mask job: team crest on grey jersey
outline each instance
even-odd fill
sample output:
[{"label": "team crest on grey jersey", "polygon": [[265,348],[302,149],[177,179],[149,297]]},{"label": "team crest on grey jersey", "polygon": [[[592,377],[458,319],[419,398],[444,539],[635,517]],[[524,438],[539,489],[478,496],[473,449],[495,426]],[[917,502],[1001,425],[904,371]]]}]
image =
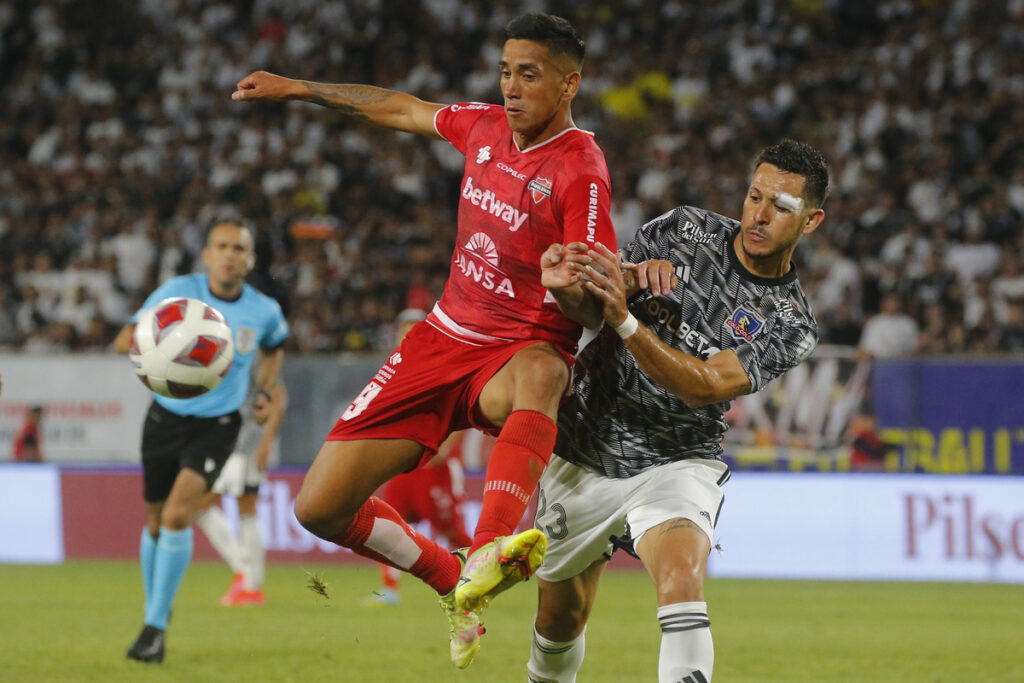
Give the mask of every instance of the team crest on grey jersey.
[{"label": "team crest on grey jersey", "polygon": [[751,309],[741,305],[736,308],[726,323],[732,330],[732,334],[735,338],[745,340],[749,342],[753,340],[754,336],[764,327],[765,320]]}]

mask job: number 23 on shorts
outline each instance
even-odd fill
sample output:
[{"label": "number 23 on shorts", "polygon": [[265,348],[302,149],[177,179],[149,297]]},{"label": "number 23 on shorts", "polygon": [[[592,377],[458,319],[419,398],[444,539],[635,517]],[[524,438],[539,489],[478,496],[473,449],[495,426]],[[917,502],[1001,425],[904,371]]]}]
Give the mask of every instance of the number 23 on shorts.
[{"label": "number 23 on shorts", "polygon": [[[538,489],[538,506],[536,516],[535,516],[537,527],[544,531],[548,538],[559,539],[564,539],[568,534],[568,529],[566,524],[567,518],[566,512],[564,506],[557,502],[553,503],[548,507],[545,493],[543,489]],[[547,519],[543,519],[548,515],[549,511],[554,518],[549,524]]]}]

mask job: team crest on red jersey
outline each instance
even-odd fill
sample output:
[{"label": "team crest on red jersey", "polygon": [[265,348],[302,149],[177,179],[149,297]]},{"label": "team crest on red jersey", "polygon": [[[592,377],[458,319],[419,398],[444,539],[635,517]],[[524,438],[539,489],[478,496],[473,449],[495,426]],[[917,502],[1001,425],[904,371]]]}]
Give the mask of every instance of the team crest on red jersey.
[{"label": "team crest on red jersey", "polygon": [[552,190],[552,180],[539,176],[531,180],[528,184],[534,203],[538,203],[551,196]]}]

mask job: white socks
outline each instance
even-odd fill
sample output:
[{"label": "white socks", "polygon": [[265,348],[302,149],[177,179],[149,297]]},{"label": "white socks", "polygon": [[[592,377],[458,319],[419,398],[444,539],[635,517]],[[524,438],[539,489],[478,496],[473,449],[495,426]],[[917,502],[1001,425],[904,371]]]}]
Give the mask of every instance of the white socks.
[{"label": "white socks", "polygon": [[236,574],[244,572],[245,568],[245,550],[232,533],[226,516],[219,505],[212,505],[196,516],[195,522],[207,537],[213,547]]},{"label": "white socks", "polygon": [[262,540],[258,514],[239,516],[239,534],[241,546],[244,550],[244,568],[243,586],[245,590],[253,591],[262,589],[265,577],[265,551]]},{"label": "white socks", "polygon": [[682,602],[658,607],[657,614],[662,633],[659,662],[659,683],[711,683],[714,658],[714,651],[706,602]]},{"label": "white socks", "polygon": [[554,642],[542,636],[534,629],[530,657],[527,666],[530,683],[575,683],[577,674],[583,662],[585,651],[585,638],[586,628],[575,640],[567,642]]},{"label": "white socks", "polygon": [[258,515],[239,515],[239,539],[235,538],[231,531],[227,518],[221,507],[213,505],[196,516],[195,522],[208,538],[211,544],[229,566],[235,574],[241,573],[243,577],[243,589],[253,591],[262,589],[265,577],[265,551],[263,545]]}]

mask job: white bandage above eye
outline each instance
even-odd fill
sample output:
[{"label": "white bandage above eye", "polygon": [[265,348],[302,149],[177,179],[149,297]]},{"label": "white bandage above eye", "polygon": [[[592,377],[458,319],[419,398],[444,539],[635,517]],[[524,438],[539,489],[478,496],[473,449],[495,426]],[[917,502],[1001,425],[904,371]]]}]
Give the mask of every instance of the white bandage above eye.
[{"label": "white bandage above eye", "polygon": [[803,199],[784,192],[780,192],[775,195],[775,203],[781,207],[794,213],[800,213],[803,207]]}]

